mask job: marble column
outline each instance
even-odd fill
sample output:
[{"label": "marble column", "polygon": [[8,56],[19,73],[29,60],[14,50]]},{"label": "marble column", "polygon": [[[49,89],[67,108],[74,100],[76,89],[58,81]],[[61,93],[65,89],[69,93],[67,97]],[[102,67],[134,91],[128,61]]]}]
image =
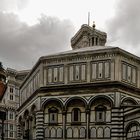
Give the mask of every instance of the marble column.
[{"label": "marble column", "polygon": [[90,110],[88,109],[86,109],[86,131],[87,129],[86,134],[86,139],[88,140],[89,138],[89,123],[90,119],[89,121],[90,114]]},{"label": "marble column", "polygon": [[62,113],[63,117],[63,139],[67,138],[66,137],[66,111],[64,109]]}]

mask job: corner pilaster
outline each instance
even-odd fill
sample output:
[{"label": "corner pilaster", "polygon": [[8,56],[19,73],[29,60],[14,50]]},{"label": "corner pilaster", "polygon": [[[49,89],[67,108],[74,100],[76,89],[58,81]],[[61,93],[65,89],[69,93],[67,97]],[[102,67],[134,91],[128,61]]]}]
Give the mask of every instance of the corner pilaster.
[{"label": "corner pilaster", "polygon": [[37,111],[36,114],[36,140],[44,140],[44,125],[43,127],[44,122],[44,118],[43,111],[41,110],[39,111]]}]

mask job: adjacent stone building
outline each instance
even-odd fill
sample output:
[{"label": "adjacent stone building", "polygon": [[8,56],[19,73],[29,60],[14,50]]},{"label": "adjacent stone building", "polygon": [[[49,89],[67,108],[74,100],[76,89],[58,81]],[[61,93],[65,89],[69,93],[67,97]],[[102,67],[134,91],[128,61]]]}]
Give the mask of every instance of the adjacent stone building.
[{"label": "adjacent stone building", "polygon": [[[7,140],[16,140],[17,138],[17,131],[16,125],[17,127],[16,116],[16,111],[19,106],[19,88],[24,79],[27,75],[30,72],[27,70],[19,71],[9,68],[8,67],[6,71],[7,83],[7,88],[5,94],[4,94],[2,99],[0,103],[0,110],[6,112],[6,120],[4,122],[4,138]],[[0,140],[1,138],[1,126],[0,128]]]},{"label": "adjacent stone building", "polygon": [[64,140],[80,139],[83,140],[102,140],[100,139],[109,140],[136,140],[140,139],[140,64],[140,58],[120,48],[116,47],[105,46],[107,34],[96,29],[94,24],[93,27],[87,25],[82,25],[80,30],[74,36],[71,41],[72,50],[56,54],[41,57],[26,78],[20,87],[20,104],[18,109],[17,118],[18,125],[17,136],[18,140],[28,139],[31,140]]}]

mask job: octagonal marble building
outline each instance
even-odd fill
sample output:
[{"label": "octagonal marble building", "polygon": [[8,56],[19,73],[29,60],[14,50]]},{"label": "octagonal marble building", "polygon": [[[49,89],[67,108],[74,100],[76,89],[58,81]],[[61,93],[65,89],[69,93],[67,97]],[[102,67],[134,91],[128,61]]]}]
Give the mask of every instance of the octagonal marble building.
[{"label": "octagonal marble building", "polygon": [[31,140],[75,140],[129,140],[140,139],[140,64],[140,58],[118,47],[105,46],[107,35],[106,33],[96,29],[95,26],[91,27],[85,24],[81,26],[80,30],[75,34],[71,41],[72,50],[56,54],[41,57],[23,82],[20,88],[20,106],[17,111],[18,135],[18,140],[28,139]]}]

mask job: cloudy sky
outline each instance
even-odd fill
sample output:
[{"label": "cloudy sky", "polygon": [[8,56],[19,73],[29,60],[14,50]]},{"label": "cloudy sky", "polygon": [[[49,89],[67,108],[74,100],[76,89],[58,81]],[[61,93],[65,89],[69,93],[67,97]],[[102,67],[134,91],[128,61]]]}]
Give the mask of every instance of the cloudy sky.
[{"label": "cloudy sky", "polygon": [[88,21],[88,12],[90,12],[90,26],[94,20],[97,28],[104,31],[108,33],[108,41],[107,45],[118,46],[140,56],[140,17],[140,10],[139,6],[140,4],[140,0],[0,0],[0,59],[5,67],[10,67],[19,70],[26,69],[30,69],[36,62],[41,55],[46,55],[71,49],[70,44],[70,39],[79,28]]}]

